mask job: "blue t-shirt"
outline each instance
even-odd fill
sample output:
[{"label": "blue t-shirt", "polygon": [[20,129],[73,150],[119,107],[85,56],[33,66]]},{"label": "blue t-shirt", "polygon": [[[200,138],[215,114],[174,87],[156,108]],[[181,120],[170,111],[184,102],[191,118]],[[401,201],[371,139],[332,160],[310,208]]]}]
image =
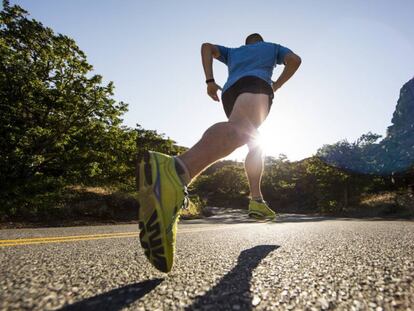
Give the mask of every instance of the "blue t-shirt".
[{"label": "blue t-shirt", "polygon": [[283,64],[285,55],[292,51],[285,47],[274,43],[261,41],[253,44],[244,45],[237,48],[231,48],[219,45],[216,45],[220,52],[220,57],[217,59],[228,66],[228,73],[229,75],[227,81],[223,87],[222,93],[223,93],[240,78],[246,76],[251,75],[256,76],[266,81],[271,85],[272,81],[273,70],[277,64]]}]

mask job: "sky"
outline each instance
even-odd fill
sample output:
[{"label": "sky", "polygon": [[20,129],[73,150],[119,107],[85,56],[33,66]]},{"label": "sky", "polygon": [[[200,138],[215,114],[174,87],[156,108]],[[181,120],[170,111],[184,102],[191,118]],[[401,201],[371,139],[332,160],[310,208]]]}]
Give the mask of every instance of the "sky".
[{"label": "sky", "polygon": [[[73,38],[88,57],[88,62],[94,66],[94,73],[102,75],[105,82],[113,81],[115,85],[114,99],[129,103],[129,110],[124,117],[124,124],[133,127],[137,124],[164,134],[183,146],[190,147],[200,139],[204,131],[214,123],[227,120],[221,104],[212,100],[207,94],[200,50],[203,42],[235,47],[243,45],[246,36],[256,32],[261,34],[265,41],[281,44],[291,49],[302,58],[302,64],[295,76],[276,92],[271,112],[260,130],[266,155],[273,156],[284,154],[291,160],[299,160],[313,155],[321,146],[345,139],[351,142],[369,131],[383,135],[390,124],[401,86],[414,76],[414,1],[353,0],[345,1],[274,1],[221,1],[211,0],[207,1],[79,0],[62,1],[48,0],[10,0],[11,4],[17,4],[29,11],[30,15],[55,31]],[[227,67],[214,59],[213,69],[216,82],[223,87],[227,79]],[[247,147],[241,147],[227,158],[242,160],[247,152]],[[284,67],[275,68],[272,80],[275,81]]]}]

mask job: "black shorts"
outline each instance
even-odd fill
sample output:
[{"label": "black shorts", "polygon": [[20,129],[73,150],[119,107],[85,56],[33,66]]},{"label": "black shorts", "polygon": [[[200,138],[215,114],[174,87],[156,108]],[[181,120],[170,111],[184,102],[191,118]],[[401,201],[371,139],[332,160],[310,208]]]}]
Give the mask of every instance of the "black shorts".
[{"label": "black shorts", "polygon": [[222,103],[227,117],[229,118],[231,113],[237,97],[241,94],[247,92],[252,93],[269,94],[269,112],[271,107],[274,96],[273,90],[269,83],[262,79],[258,77],[254,76],[245,76],[236,81],[236,82],[221,95]]}]

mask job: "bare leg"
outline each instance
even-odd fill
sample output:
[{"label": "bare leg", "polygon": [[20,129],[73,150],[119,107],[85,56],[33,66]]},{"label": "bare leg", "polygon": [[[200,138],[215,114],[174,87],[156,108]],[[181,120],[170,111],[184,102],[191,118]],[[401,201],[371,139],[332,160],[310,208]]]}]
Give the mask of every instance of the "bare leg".
[{"label": "bare leg", "polygon": [[253,141],[248,144],[249,150],[245,160],[245,170],[247,178],[249,183],[250,191],[250,196],[253,198],[262,197],[262,195],[260,187],[264,164],[263,153],[261,146]]},{"label": "bare leg", "polygon": [[232,113],[228,121],[217,123],[206,130],[199,142],[186,152],[180,155],[179,157],[187,167],[192,179],[195,177],[207,167],[216,161],[226,156],[232,152],[237,148],[249,142],[257,129],[265,119],[268,113],[268,95],[264,94],[244,93],[237,97]]}]

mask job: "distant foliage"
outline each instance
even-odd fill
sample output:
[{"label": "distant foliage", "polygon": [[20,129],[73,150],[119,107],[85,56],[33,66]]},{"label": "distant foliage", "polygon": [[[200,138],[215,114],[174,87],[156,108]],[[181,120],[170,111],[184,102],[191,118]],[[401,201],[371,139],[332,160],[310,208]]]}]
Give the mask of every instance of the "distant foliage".
[{"label": "distant foliage", "polygon": [[191,186],[190,190],[198,194],[207,200],[207,205],[224,205],[228,206],[237,205],[241,202],[245,202],[246,197],[249,193],[249,188],[243,165],[239,163],[238,165],[230,164],[223,166],[210,175],[206,174],[200,175]]},{"label": "distant foliage", "polygon": [[266,163],[265,174],[263,180],[263,192],[266,198],[273,203],[276,208],[281,210],[327,212],[340,212],[348,207],[351,199],[361,191],[368,190],[363,188],[363,180],[354,177],[334,167],[328,165],[316,157],[312,157],[298,162],[290,162],[283,158],[267,158]]},{"label": "distant foliage", "polygon": [[383,165],[382,160],[379,156],[379,154],[382,150],[380,145],[375,142],[382,136],[369,132],[367,134],[363,134],[357,141],[351,143],[345,140],[329,145],[325,145],[317,151],[317,156],[329,164],[336,166],[340,168],[358,173],[368,173],[366,174],[377,172]]},{"label": "distant foliage", "polygon": [[[285,156],[275,157],[266,157],[264,174],[262,180],[262,191],[266,200],[279,212],[308,212],[341,213],[358,203],[362,194],[378,192],[394,188],[389,179],[370,175],[354,174],[327,164],[318,157],[312,157],[296,162],[289,162]],[[245,177],[242,164],[237,165],[228,163],[210,174],[203,174],[192,185],[192,191],[207,199],[207,205],[211,205],[228,207],[236,204],[239,207],[247,208],[248,183]]]},{"label": "distant foliage", "polygon": [[400,94],[392,120],[392,125],[388,128],[386,137],[381,141],[377,142],[381,136],[370,132],[361,136],[356,142],[352,143],[344,141],[331,145],[325,145],[318,151],[317,155],[326,162],[341,168],[360,173],[380,175],[400,174],[412,170],[414,166],[414,79],[410,79],[401,89]]}]

